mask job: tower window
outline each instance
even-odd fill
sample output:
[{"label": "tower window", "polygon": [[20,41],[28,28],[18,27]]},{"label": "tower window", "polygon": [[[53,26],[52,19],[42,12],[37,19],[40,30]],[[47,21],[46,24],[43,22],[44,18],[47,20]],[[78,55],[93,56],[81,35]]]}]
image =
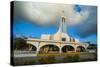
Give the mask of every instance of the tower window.
[{"label": "tower window", "polygon": [[66,38],[62,38],[62,41],[66,41]]}]

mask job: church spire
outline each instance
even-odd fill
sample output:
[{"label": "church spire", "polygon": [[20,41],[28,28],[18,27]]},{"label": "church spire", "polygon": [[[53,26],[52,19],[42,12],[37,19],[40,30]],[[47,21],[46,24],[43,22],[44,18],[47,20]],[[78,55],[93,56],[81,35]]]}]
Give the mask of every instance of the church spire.
[{"label": "church spire", "polygon": [[63,9],[62,14],[60,20],[60,24],[59,29],[57,33],[66,33],[66,16],[63,14],[65,14]]}]

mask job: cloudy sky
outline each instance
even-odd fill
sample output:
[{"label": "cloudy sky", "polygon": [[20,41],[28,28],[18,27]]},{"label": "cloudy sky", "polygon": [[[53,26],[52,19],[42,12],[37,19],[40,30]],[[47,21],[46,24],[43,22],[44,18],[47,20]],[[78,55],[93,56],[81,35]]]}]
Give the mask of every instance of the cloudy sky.
[{"label": "cloudy sky", "polygon": [[[67,24],[67,32],[70,37],[74,37],[79,39],[80,41],[85,42],[90,41],[92,43],[96,43],[97,41],[97,7],[95,6],[78,5],[62,4],[58,4],[42,3],[25,2],[15,2],[14,5],[14,16],[13,29],[14,35],[20,35],[36,37],[40,37],[42,33],[43,34],[53,34],[57,32],[59,25],[60,19],[62,15],[66,16],[67,20],[66,22]],[[64,11],[64,13],[61,12]]]}]

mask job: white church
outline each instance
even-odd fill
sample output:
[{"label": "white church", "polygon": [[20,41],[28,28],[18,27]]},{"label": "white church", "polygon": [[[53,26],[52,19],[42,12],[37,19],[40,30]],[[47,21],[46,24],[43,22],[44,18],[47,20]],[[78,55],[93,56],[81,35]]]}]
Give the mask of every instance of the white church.
[{"label": "white church", "polygon": [[[30,51],[32,48],[37,48],[35,49],[36,53],[55,53],[70,52],[86,52],[87,51],[87,47],[90,45],[87,43],[83,43],[78,40],[78,39],[70,37],[67,33],[67,21],[65,20],[67,20],[66,16],[62,15],[59,22],[60,22],[59,28],[57,32],[56,33],[52,35],[48,34],[42,34],[40,38],[40,39],[33,38],[29,38],[25,39],[28,44],[32,44],[33,47],[30,47]],[[64,10],[63,13],[64,15]]]}]

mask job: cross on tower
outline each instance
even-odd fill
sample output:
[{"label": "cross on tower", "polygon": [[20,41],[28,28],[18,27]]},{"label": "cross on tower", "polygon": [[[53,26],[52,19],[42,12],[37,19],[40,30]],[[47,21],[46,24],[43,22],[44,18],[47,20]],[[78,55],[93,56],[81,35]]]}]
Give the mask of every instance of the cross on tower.
[{"label": "cross on tower", "polygon": [[63,13],[61,17],[61,33],[66,33],[66,17],[64,15],[64,10],[61,12]]},{"label": "cross on tower", "polygon": [[61,36],[66,35],[67,35],[67,31],[66,33],[67,27],[66,28],[67,24],[66,26],[67,22],[66,24],[66,18],[64,10],[63,10],[61,14],[60,22],[59,29],[57,33],[61,34]]},{"label": "cross on tower", "polygon": [[[65,16],[62,16],[62,22],[66,22],[66,20]],[[64,11],[61,12],[64,14]]]}]

